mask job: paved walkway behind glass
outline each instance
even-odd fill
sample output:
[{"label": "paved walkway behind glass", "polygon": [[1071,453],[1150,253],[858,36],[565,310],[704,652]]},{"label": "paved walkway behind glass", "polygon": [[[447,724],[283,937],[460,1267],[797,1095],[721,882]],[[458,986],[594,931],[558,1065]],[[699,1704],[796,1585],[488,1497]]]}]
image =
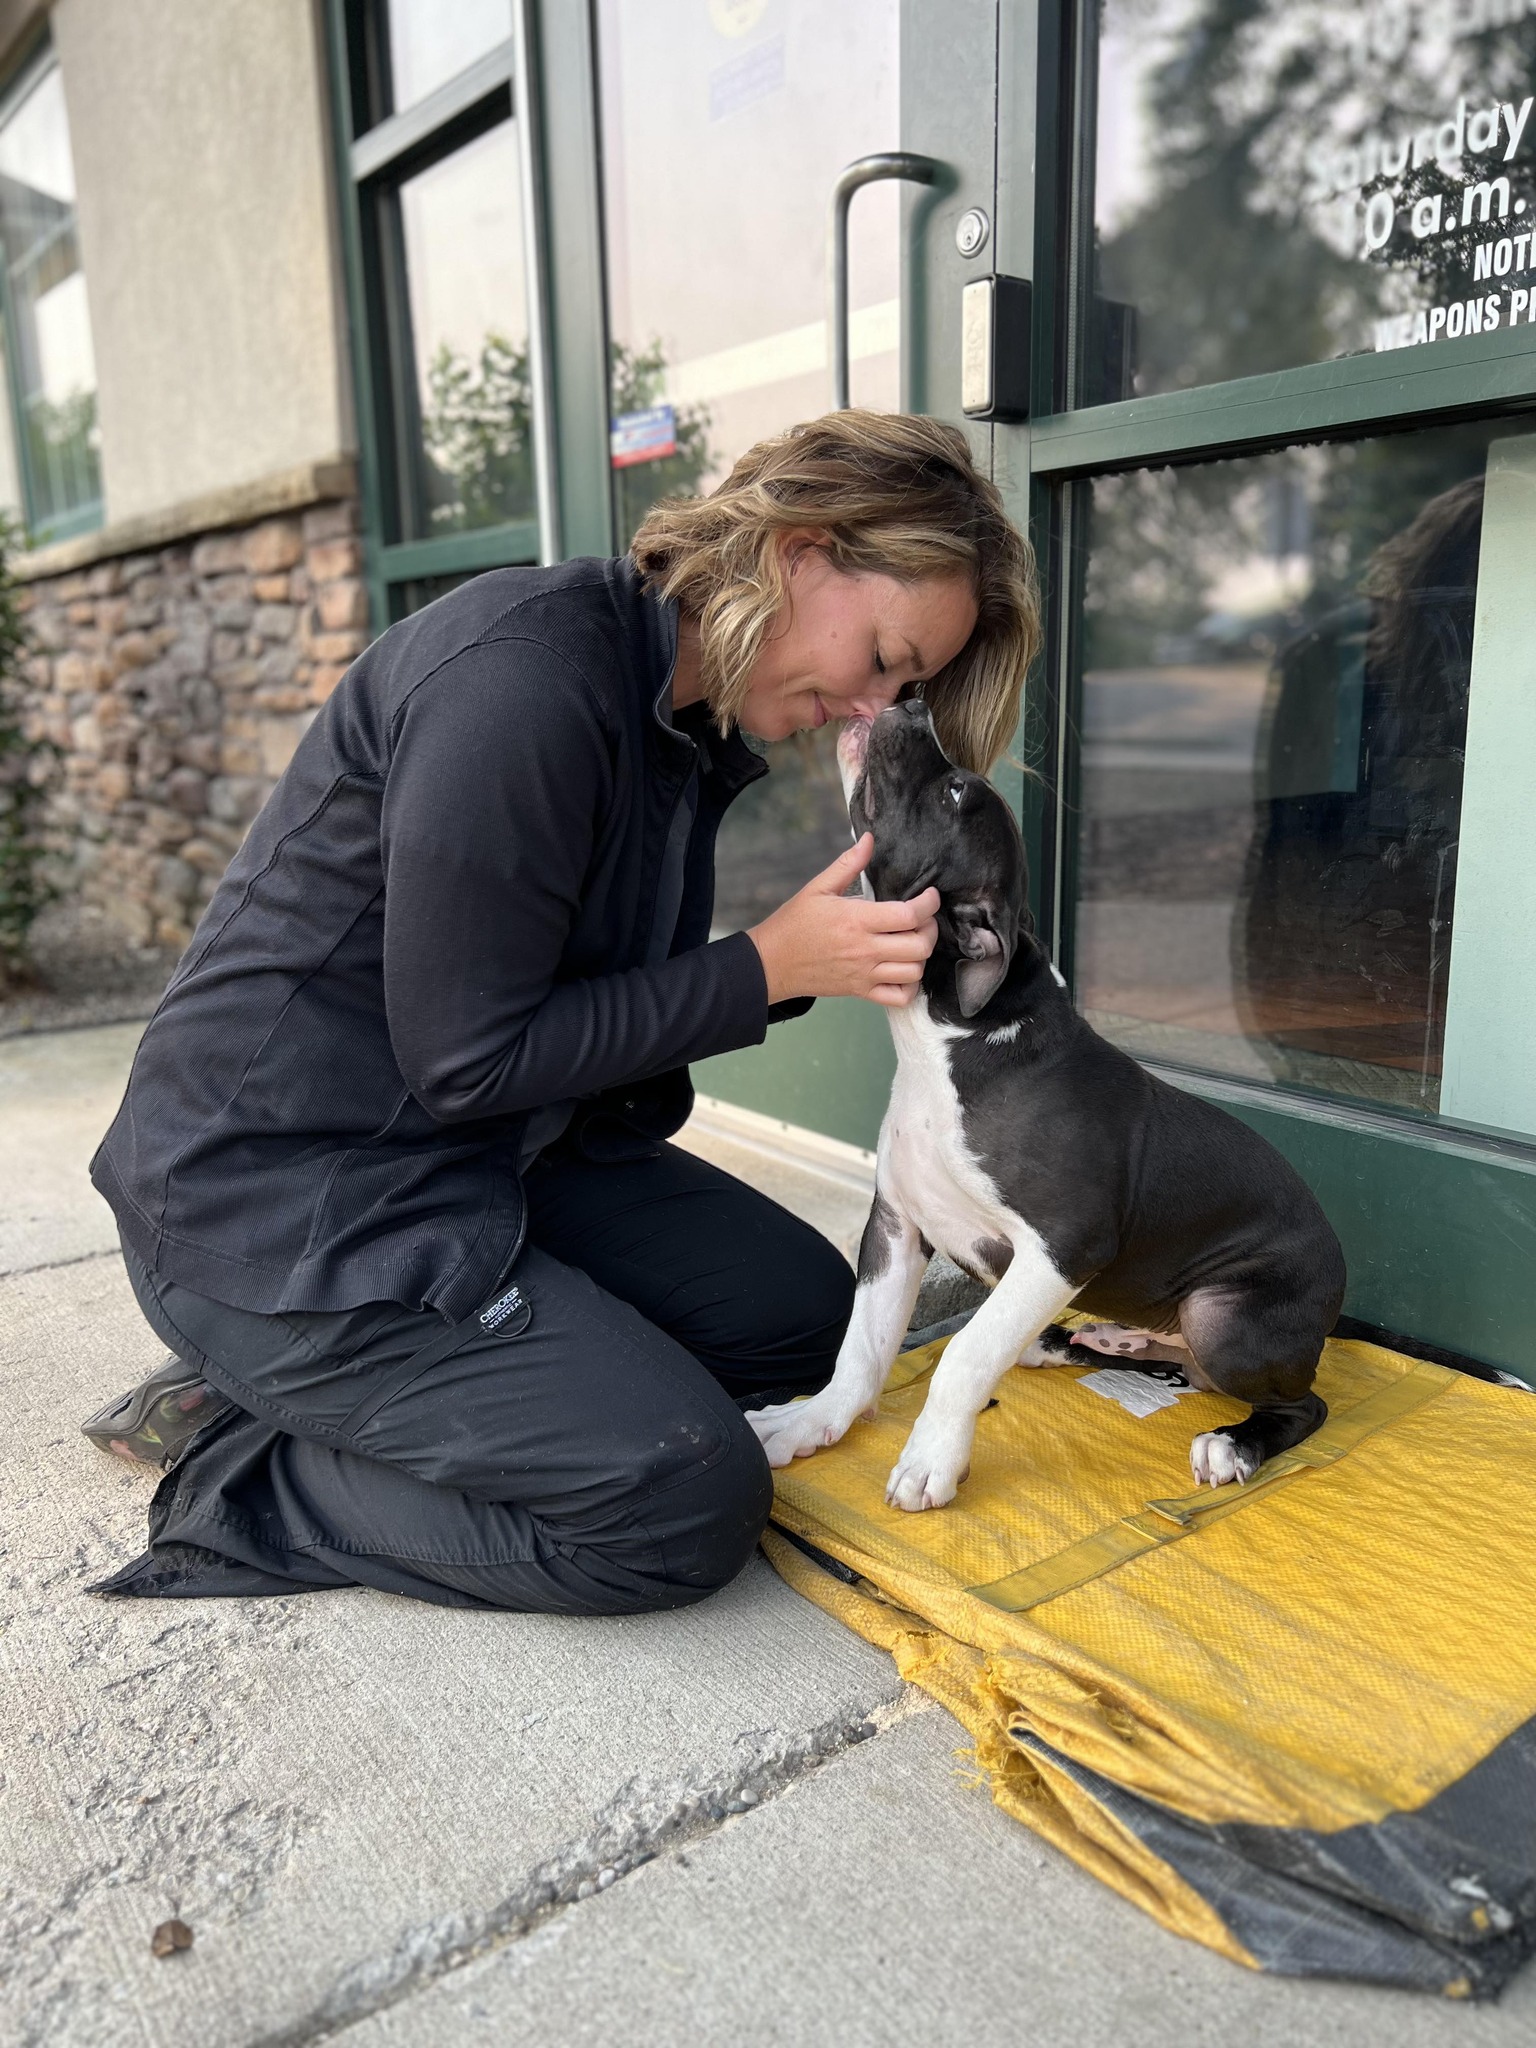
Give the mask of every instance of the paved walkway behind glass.
[{"label": "paved walkway behind glass", "polygon": [[[919,2040],[1057,2048],[1259,2048],[1325,2040],[1350,2048],[1514,2048],[1536,2037],[1536,1972],[1488,2011],[1354,1988],[1258,1979],[1171,1937],[998,1813],[967,1767],[958,1724],[898,1681],[888,1660],[790,1593],[760,1560],[725,1594],[682,1615],[602,1621],[447,1612],[361,1591],[246,1602],[99,1604],[81,1588],[140,1547],[150,1480],[94,1454],[75,1433],[78,1418],[156,1363],[159,1349],[135,1310],[84,1163],[118,1100],[136,1031],[117,1026],[0,1042],[0,1359],[8,1408],[0,1446],[6,1565],[0,1624],[5,1689],[0,1836],[0,2040],[49,2048],[229,2048],[340,2038],[353,2047],[682,2042],[841,2048]],[[857,1238],[867,1200],[861,1159],[723,1112],[702,1116],[689,1141],[806,1214],[845,1248]],[[155,1960],[150,1932],[172,1916],[194,1929],[192,1950]]]}]

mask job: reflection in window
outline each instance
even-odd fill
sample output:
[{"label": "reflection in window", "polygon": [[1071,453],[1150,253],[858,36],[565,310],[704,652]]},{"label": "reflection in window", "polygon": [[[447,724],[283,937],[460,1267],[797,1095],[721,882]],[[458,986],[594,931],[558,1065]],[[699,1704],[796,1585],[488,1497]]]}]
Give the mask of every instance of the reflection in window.
[{"label": "reflection in window", "polygon": [[[597,0],[612,389],[615,525],[622,546],[658,497],[711,490],[753,443],[831,407],[831,375],[826,331],[827,213],[836,176],[856,156],[900,146],[896,0]],[[786,742],[769,750],[774,772],[733,805],[720,839],[716,923],[728,928],[753,922],[848,844],[849,829],[835,771],[814,743]],[[899,197],[893,185],[874,185],[855,199],[850,237],[853,402],[885,410],[899,406]]]},{"label": "reflection in window", "polygon": [[1391,349],[1518,325],[1536,340],[1536,11],[1519,0],[1279,0],[1099,0],[1097,145],[1094,179],[1096,278],[1083,396],[1087,403],[1196,385],[1364,351]]},{"label": "reflection in window", "polygon": [[389,585],[389,622],[393,624],[434,602],[482,572],[477,569],[410,579]]},{"label": "reflection in window", "polygon": [[397,113],[419,102],[512,34],[512,0],[388,0],[388,33],[392,108]]},{"label": "reflection in window", "polygon": [[1092,487],[1082,698],[1082,798],[1076,964],[1079,999],[1097,1027],[1139,1055],[1432,1112],[1439,1106],[1486,454],[1499,426],[1457,428],[1097,480]]},{"label": "reflection in window", "polygon": [[85,282],[77,237],[74,180],[67,113],[58,66],[50,57],[0,119],[0,227],[9,284],[11,337],[21,414],[24,469],[30,523],[36,538],[44,539],[95,511],[101,496],[96,409],[96,373]]},{"label": "reflection in window", "polygon": [[412,538],[533,518],[535,495],[531,438],[527,303],[522,255],[521,182],[513,122],[505,121],[402,184],[399,195],[414,377],[404,396],[416,414],[412,500]]},{"label": "reflection in window", "polygon": [[771,756],[772,774],[753,784],[736,800],[723,826],[717,846],[714,927],[721,932],[746,929],[778,907],[817,871],[849,846],[852,834],[835,752],[838,727],[829,726],[759,750]]},{"label": "reflection in window", "polygon": [[[605,214],[616,421],[664,407],[647,454],[616,439],[616,495],[623,541],[655,497],[714,485],[747,447],[775,431],[826,411],[832,401],[826,327],[826,219],[834,180],[849,160],[899,143],[897,48],[898,0],[843,0],[833,9],[811,0],[598,0]],[[855,403],[891,410],[898,405],[898,195],[890,185],[860,193],[853,211],[850,257]]]}]

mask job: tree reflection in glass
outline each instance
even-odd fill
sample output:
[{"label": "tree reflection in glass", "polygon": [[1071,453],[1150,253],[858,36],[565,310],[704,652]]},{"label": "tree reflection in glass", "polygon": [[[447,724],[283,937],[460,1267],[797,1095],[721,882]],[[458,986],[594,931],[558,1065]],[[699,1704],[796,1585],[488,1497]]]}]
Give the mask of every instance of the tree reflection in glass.
[{"label": "tree reflection in glass", "polygon": [[1448,429],[1098,480],[1093,486],[1086,603],[1076,972],[1080,999],[1098,1026],[1139,1054],[1432,1112],[1438,1106],[1486,452],[1498,425]]},{"label": "tree reflection in glass", "polygon": [[402,413],[412,424],[405,449],[407,535],[411,538],[534,518],[536,504],[529,433],[528,324],[516,132],[509,119],[403,181],[399,189],[399,222],[409,315],[409,357],[398,364]]},{"label": "tree reflection in glass", "polygon": [[1536,344],[1536,8],[1511,0],[1104,0],[1097,9],[1097,143],[1092,167],[1095,270],[1082,403],[1175,389],[1358,353],[1518,326]]}]

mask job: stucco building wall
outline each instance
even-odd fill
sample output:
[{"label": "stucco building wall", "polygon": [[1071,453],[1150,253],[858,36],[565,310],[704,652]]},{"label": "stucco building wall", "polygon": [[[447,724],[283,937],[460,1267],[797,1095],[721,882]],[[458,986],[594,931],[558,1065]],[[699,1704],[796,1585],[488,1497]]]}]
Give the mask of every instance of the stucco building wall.
[{"label": "stucco building wall", "polygon": [[80,235],[96,354],[106,525],[336,455],[354,442],[343,359],[345,323],[336,248],[325,80],[317,12],[309,0],[59,0],[49,14],[71,124]]},{"label": "stucco building wall", "polygon": [[[29,650],[22,707],[48,793],[45,830],[56,900],[38,927],[38,960],[109,980],[139,955],[154,975],[182,948],[244,832],[325,696],[370,635],[358,510],[326,75],[318,0],[0,0],[0,77],[22,61],[46,22],[56,52],[70,124],[79,227],[97,373],[104,525],[18,558]],[[8,416],[0,443],[0,502],[17,496]]]}]

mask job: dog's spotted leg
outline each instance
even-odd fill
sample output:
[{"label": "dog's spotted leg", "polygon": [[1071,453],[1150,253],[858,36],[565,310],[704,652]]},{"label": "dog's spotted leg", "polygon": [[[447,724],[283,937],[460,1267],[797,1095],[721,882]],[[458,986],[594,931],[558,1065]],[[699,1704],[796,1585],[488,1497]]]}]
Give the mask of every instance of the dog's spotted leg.
[{"label": "dog's spotted leg", "polygon": [[1030,1230],[1015,1238],[1014,1257],[995,1289],[947,1346],[934,1372],[929,1395],[888,1482],[887,1501],[910,1512],[940,1506],[952,1499],[968,1470],[976,1420],[1003,1376],[1070,1301],[1077,1288],[1055,1267],[1038,1236]]},{"label": "dog's spotted leg", "polygon": [[1145,1352],[1151,1340],[1148,1333],[1109,1323],[1081,1325],[1073,1334],[1073,1341],[1079,1345],[1109,1355],[1130,1355]]},{"label": "dog's spotted leg", "polygon": [[1142,1363],[1155,1362],[1188,1365],[1190,1358],[1189,1346],[1178,1333],[1161,1334],[1111,1323],[1096,1323],[1081,1325],[1072,1335],[1074,1345],[1110,1356],[1131,1357]]},{"label": "dog's spotted leg", "polygon": [[780,1467],[840,1440],[859,1415],[872,1412],[906,1330],[931,1249],[914,1224],[878,1191],[861,1242],[855,1300],[850,1323],[829,1385],[808,1400],[748,1412],[746,1419],[757,1435],[772,1466]]}]

